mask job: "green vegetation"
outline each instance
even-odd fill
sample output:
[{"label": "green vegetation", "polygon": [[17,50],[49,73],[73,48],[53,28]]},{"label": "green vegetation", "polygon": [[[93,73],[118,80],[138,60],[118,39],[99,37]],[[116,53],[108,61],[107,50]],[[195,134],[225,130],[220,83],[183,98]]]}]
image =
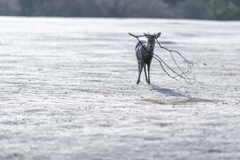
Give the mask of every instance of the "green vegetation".
[{"label": "green vegetation", "polygon": [[21,14],[25,16],[33,16],[33,14],[37,12],[38,8],[42,6],[44,2],[44,0],[18,0],[19,4],[21,7],[21,12],[22,10]]},{"label": "green vegetation", "polygon": [[133,17],[166,18],[173,18],[196,19],[205,19],[228,20],[240,20],[240,0],[0,0],[0,15],[27,16],[46,16],[69,17]]},{"label": "green vegetation", "polygon": [[203,0],[204,3],[207,4],[210,14],[213,15],[214,19],[221,20],[240,20],[240,1],[238,0]]}]

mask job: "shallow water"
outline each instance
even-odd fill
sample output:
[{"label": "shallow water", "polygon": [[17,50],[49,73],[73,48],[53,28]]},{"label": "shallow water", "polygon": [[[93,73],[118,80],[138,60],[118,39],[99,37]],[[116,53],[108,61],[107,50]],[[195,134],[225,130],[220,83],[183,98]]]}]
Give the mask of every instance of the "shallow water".
[{"label": "shallow water", "polygon": [[[240,159],[240,137],[239,133],[240,107],[240,44],[240,23],[235,21],[222,22],[212,21],[182,20],[150,19],[113,19],[91,18],[32,18],[0,17],[0,48],[0,103],[0,159],[127,159]],[[137,77],[137,64],[134,51],[136,39],[128,35],[129,32],[139,36],[144,32],[154,33],[161,32],[160,43],[165,47],[180,51],[187,59],[195,61],[201,60],[189,76],[194,76],[204,84],[187,85],[184,81],[175,81],[168,77],[162,70],[157,61],[153,60],[151,70],[151,85],[146,84],[143,73],[140,85],[136,85]],[[169,65],[174,66],[170,55],[156,45],[155,53],[165,60]]]}]

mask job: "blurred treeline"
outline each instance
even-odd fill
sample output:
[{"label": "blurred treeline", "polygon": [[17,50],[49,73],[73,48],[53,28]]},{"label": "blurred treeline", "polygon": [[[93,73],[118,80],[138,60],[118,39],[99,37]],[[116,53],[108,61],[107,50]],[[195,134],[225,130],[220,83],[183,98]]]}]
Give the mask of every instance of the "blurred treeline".
[{"label": "blurred treeline", "polygon": [[0,15],[23,16],[40,16],[75,17],[138,17],[161,18],[174,18],[197,19],[206,19],[229,20],[240,20],[240,0],[0,0]]}]

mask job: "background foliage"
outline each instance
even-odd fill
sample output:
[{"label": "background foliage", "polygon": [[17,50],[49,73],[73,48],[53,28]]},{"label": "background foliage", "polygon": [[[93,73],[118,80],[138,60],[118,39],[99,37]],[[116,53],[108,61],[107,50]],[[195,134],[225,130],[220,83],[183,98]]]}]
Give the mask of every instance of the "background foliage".
[{"label": "background foliage", "polygon": [[229,20],[240,20],[240,0],[0,0],[0,15],[30,16],[52,16],[75,17],[139,17],[162,18],[175,18],[198,19],[206,19]]},{"label": "background foliage", "polygon": [[207,4],[210,14],[214,16],[215,19],[220,20],[240,20],[240,0],[204,0],[202,1],[206,3],[204,4]]}]

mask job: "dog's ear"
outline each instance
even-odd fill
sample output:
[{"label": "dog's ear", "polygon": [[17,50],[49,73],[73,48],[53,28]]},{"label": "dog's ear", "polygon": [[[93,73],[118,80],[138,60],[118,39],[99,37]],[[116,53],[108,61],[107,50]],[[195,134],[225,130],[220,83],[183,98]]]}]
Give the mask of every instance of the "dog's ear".
[{"label": "dog's ear", "polygon": [[159,38],[161,34],[161,32],[160,32],[156,34],[155,37],[155,38]]}]

